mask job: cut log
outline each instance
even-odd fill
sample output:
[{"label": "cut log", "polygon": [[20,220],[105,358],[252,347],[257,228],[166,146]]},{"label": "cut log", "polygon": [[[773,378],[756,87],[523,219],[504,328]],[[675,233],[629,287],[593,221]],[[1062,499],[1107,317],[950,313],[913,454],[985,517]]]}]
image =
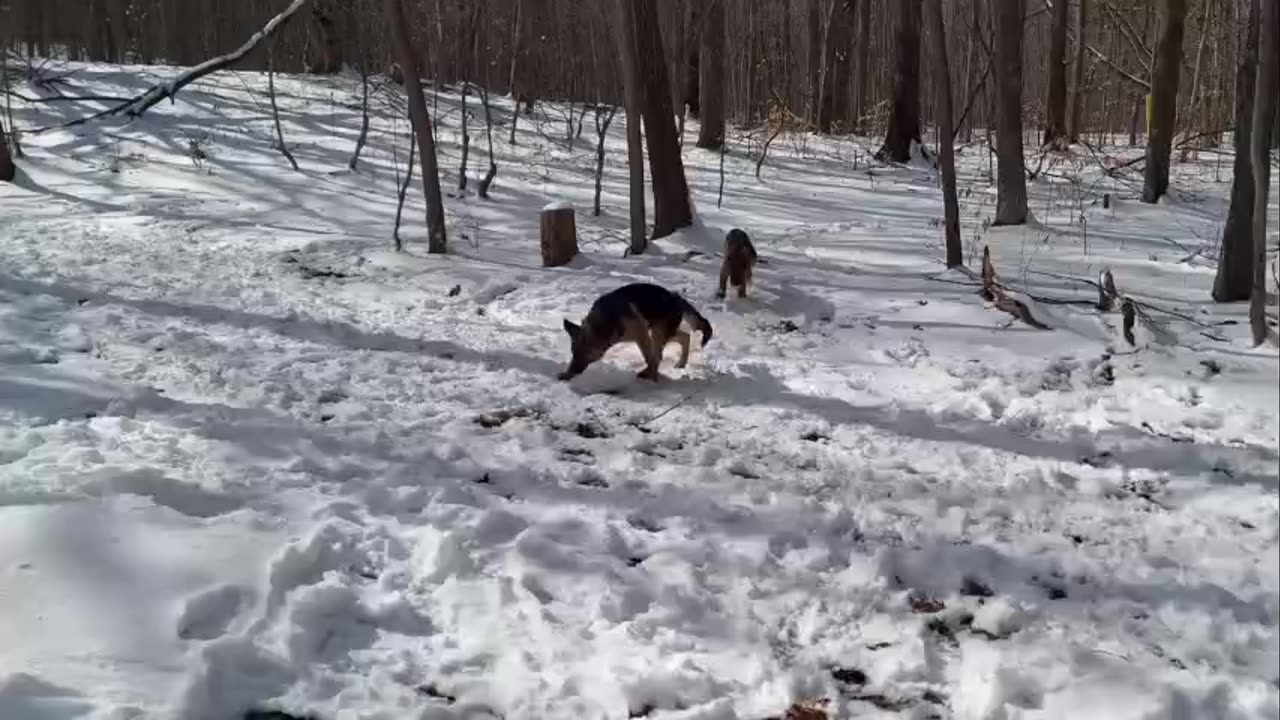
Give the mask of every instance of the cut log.
[{"label": "cut log", "polygon": [[540,236],[541,253],[544,267],[561,266],[571,261],[578,254],[575,211],[570,207],[559,204],[550,204],[543,209],[540,216]]}]

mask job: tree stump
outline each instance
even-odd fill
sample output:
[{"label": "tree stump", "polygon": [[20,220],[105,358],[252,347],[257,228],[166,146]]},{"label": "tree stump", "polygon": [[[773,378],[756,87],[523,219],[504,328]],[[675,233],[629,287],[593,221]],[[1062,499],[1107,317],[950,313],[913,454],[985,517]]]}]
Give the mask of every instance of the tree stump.
[{"label": "tree stump", "polygon": [[552,267],[567,264],[578,254],[575,213],[572,207],[562,204],[554,203],[543,208],[540,215],[540,239],[541,253],[544,267]]}]

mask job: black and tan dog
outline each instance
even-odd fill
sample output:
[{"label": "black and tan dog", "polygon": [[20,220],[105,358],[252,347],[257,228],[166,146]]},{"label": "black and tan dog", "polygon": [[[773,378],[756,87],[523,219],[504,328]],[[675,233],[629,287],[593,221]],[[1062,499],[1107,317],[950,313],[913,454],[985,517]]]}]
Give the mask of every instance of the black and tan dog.
[{"label": "black and tan dog", "polygon": [[724,245],[724,255],[719,280],[718,298],[724,298],[726,294],[726,285],[731,284],[736,287],[738,298],[745,298],[753,277],[754,268],[758,260],[757,254],[747,234],[740,229],[734,228],[727,233]]},{"label": "black and tan dog", "polygon": [[565,319],[564,326],[572,341],[572,356],[568,369],[559,375],[559,379],[567,380],[580,374],[592,363],[600,359],[610,347],[623,342],[635,342],[644,356],[646,366],[637,376],[656,381],[663,350],[672,340],[680,345],[681,355],[676,367],[685,368],[690,354],[690,334],[679,326],[684,322],[702,334],[701,346],[705,346],[712,336],[712,328],[709,322],[682,297],[658,285],[647,283],[637,283],[624,286],[598,297],[579,326]]}]

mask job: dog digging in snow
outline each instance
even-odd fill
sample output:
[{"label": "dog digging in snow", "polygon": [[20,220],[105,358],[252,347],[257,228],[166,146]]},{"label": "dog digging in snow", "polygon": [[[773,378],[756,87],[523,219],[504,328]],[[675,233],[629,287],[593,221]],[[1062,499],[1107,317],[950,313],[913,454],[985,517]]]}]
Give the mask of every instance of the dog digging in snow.
[{"label": "dog digging in snow", "polygon": [[747,234],[742,229],[734,228],[727,233],[724,245],[724,256],[719,278],[718,298],[723,299],[726,295],[726,284],[736,286],[738,298],[745,298],[753,277],[754,268],[758,260],[757,254]]},{"label": "dog digging in snow", "polygon": [[560,380],[568,380],[580,374],[591,364],[597,361],[614,345],[630,341],[638,346],[647,364],[637,377],[655,381],[659,379],[659,367],[665,347],[673,340],[680,345],[681,353],[677,368],[686,367],[689,358],[691,334],[681,328],[682,323],[701,333],[701,346],[705,346],[712,336],[712,328],[709,322],[681,296],[655,284],[637,283],[626,285],[601,296],[595,301],[580,325],[564,319],[564,328],[571,340],[572,357],[568,368],[558,376]]}]

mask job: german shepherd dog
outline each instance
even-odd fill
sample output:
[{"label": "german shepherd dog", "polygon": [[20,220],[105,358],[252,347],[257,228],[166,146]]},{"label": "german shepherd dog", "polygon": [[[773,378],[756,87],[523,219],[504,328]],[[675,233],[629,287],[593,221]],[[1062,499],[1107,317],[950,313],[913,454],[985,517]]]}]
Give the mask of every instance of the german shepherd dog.
[{"label": "german shepherd dog", "polygon": [[571,339],[572,357],[568,368],[558,376],[560,380],[568,380],[580,374],[591,364],[598,360],[615,344],[634,341],[644,356],[646,367],[638,373],[639,377],[656,382],[663,349],[673,340],[680,345],[681,355],[676,367],[681,369],[687,365],[690,351],[690,333],[680,329],[682,321],[702,335],[701,345],[705,346],[712,336],[712,328],[709,322],[682,297],[658,285],[647,283],[627,284],[601,296],[595,301],[580,326],[564,319],[564,328]]},{"label": "german shepherd dog", "polygon": [[736,287],[738,298],[745,298],[753,277],[753,271],[758,259],[757,254],[747,234],[742,229],[734,228],[727,233],[724,245],[724,257],[720,273],[717,297],[723,299],[726,294],[726,285],[731,284]]}]

